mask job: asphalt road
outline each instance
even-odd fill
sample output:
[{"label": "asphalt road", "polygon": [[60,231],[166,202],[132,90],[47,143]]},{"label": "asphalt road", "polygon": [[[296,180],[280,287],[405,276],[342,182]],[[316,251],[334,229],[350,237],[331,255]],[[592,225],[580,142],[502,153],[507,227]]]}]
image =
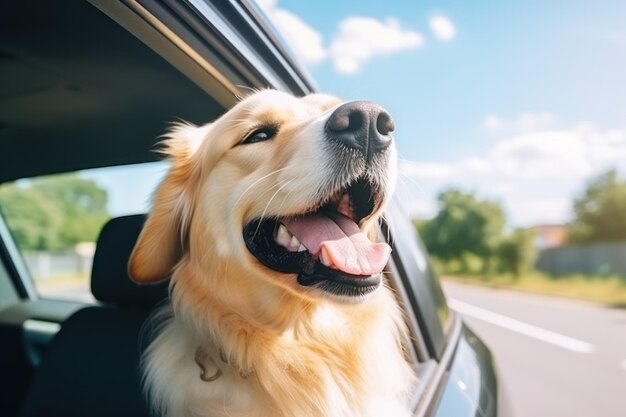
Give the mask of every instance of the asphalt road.
[{"label": "asphalt road", "polygon": [[626,310],[607,308],[597,304],[552,297],[540,296],[503,290],[498,290],[447,282],[443,284],[450,305],[464,316],[464,320],[490,348],[495,358],[499,375],[517,417],[626,417]]}]

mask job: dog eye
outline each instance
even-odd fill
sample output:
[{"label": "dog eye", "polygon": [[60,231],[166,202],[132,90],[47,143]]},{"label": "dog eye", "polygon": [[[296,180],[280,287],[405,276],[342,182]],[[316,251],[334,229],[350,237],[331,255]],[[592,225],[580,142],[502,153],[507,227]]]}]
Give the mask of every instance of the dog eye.
[{"label": "dog eye", "polygon": [[245,139],[240,144],[250,144],[265,141],[271,139],[275,136],[278,131],[278,126],[264,126],[257,129],[248,134]]}]

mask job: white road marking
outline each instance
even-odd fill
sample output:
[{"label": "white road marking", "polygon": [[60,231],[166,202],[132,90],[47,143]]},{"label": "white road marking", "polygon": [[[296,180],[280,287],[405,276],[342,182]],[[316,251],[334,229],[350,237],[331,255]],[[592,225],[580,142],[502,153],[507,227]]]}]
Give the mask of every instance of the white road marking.
[{"label": "white road marking", "polygon": [[[589,343],[554,332],[532,325],[511,318],[455,299],[448,299],[449,306],[461,314],[466,316],[475,318],[539,340],[579,353],[591,353],[595,350],[595,346]],[[626,366],[626,361],[621,365]]]}]

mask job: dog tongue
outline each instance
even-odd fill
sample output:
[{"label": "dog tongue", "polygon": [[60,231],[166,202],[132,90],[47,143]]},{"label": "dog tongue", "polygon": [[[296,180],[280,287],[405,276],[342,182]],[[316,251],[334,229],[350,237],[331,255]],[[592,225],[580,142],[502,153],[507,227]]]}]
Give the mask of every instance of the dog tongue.
[{"label": "dog tongue", "polygon": [[390,246],[385,243],[375,243],[370,241],[360,230],[357,224],[349,218],[338,213],[334,214],[325,214],[318,213],[283,219],[282,222],[293,235],[313,254],[325,259],[334,268],[349,274],[368,276],[381,272],[388,261],[391,250]]}]

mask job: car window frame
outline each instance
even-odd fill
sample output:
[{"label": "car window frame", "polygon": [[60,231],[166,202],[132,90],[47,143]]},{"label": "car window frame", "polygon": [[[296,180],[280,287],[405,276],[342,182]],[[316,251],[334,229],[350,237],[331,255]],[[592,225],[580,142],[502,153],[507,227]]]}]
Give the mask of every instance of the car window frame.
[{"label": "car window frame", "polygon": [[[408,239],[410,235],[402,235],[398,228],[402,219],[409,223],[408,217],[395,197],[387,209],[385,218],[389,220],[381,222],[381,230],[384,236],[389,236],[389,242],[392,247],[392,259],[405,292],[405,296],[409,307],[410,319],[417,323],[416,329],[420,329],[428,357],[438,360],[441,358],[447,343],[451,327],[452,313],[447,304],[445,297],[438,283],[438,279],[428,259],[428,254],[416,231],[411,225],[411,231],[402,231],[402,233],[411,233],[418,250],[426,263],[424,271],[419,267],[418,263],[411,255],[410,248],[400,244],[402,240]],[[447,323],[441,323],[435,302],[437,296],[447,309]]]},{"label": "car window frame", "polygon": [[5,220],[4,215],[0,207],[0,261],[13,285],[13,287],[19,299],[34,301],[39,299],[39,295],[34,285],[35,284],[21,252]]},{"label": "car window frame", "polygon": [[[446,381],[446,376],[451,364],[461,336],[462,324],[460,317],[453,310],[449,309],[443,291],[439,285],[437,276],[428,260],[428,253],[412,223],[410,232],[415,239],[416,248],[425,259],[427,263],[426,267],[431,276],[427,277],[416,265],[410,266],[414,261],[405,251],[398,248],[397,231],[390,223],[401,217],[410,223],[409,219],[399,202],[394,198],[380,221],[379,240],[388,242],[392,247],[392,256],[387,266],[387,281],[396,295],[396,299],[404,313],[405,321],[410,334],[411,363],[419,382],[410,392],[409,403],[414,416],[419,417],[430,415],[436,409],[437,401]],[[447,309],[447,320],[442,323],[437,312],[437,308],[429,298],[433,296],[433,284],[438,288],[438,292]],[[435,279],[430,288],[424,280],[428,279]],[[414,287],[411,282],[421,283],[419,288]],[[413,280],[407,274],[417,272]]]}]

